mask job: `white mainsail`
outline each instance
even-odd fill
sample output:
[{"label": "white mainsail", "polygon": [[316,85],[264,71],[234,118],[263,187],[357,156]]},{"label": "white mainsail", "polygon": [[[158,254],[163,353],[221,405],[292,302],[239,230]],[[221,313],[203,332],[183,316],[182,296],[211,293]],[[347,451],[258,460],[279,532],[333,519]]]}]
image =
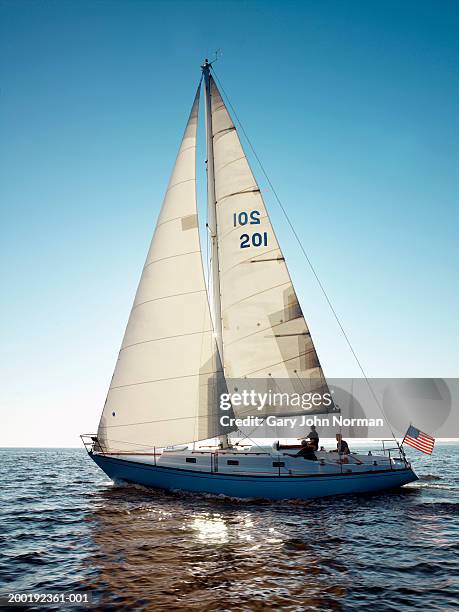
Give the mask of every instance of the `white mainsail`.
[{"label": "white mainsail", "polygon": [[[230,379],[273,379],[284,387],[278,391],[299,390],[307,380],[310,388],[325,389],[326,384],[316,351],[289,275],[283,255],[276,238],[259,188],[243,150],[237,132],[213,78],[210,76],[215,193],[218,242],[224,372],[231,392]],[[241,414],[241,410],[234,408],[235,413]]]},{"label": "white mainsail", "polygon": [[98,439],[104,451],[137,451],[209,438],[222,433],[218,423],[218,394],[226,389],[213,331],[204,276],[198,227],[196,199],[196,140],[200,87],[199,87],[184,134],[140,281],[98,429]]}]

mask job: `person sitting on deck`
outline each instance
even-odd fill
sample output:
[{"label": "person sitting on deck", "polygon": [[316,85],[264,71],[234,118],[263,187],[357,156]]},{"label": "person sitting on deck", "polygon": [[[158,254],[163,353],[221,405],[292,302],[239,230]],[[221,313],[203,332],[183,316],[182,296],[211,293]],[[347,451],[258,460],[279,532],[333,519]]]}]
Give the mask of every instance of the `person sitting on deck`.
[{"label": "person sitting on deck", "polygon": [[288,456],[295,457],[302,457],[308,460],[317,461],[317,458],[314,452],[314,448],[305,440],[301,440],[301,447],[299,451],[295,454],[287,454]]},{"label": "person sitting on deck", "polygon": [[350,455],[350,450],[347,442],[343,439],[341,434],[336,434],[337,448],[338,453],[346,455]]},{"label": "person sitting on deck", "polygon": [[307,437],[310,441],[310,445],[313,449],[314,451],[318,451],[319,449],[319,436],[314,425],[311,425],[311,430]]}]

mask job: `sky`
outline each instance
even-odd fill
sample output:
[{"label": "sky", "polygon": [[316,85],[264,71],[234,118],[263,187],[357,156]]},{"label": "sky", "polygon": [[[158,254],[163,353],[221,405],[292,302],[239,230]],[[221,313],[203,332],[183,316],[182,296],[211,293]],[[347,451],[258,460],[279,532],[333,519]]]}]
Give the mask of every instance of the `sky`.
[{"label": "sky", "polygon": [[[458,373],[459,320],[458,249],[459,139],[459,3],[445,0],[253,1],[174,1],[0,0],[0,173],[2,309],[0,322],[1,400],[0,446],[78,446],[80,433],[95,432],[151,236],[200,75],[200,63],[220,49],[216,71],[306,249],[369,377],[455,377]],[[358,376],[358,369],[266,182],[255,162],[255,171],[327,376]],[[200,209],[205,209],[204,152],[200,153],[198,170]]]}]

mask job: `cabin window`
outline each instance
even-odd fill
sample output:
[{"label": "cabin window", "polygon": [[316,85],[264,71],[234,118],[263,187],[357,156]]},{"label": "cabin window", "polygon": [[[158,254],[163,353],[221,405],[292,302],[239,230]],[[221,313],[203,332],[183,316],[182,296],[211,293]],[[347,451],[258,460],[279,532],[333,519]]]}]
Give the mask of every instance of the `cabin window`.
[{"label": "cabin window", "polygon": [[239,465],[239,461],[237,460],[227,460],[227,464],[230,465]]},{"label": "cabin window", "polygon": [[191,463],[196,463],[196,458],[187,457],[186,460],[186,462]]},{"label": "cabin window", "polygon": [[273,463],[273,467],[285,467],[285,462],[279,461],[274,461]]}]

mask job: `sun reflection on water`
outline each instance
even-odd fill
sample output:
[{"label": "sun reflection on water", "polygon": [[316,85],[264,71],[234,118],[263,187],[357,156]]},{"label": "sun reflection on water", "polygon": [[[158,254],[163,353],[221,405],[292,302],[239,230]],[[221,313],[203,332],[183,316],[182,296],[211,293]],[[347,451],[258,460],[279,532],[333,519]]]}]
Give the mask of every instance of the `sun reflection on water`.
[{"label": "sun reflection on water", "polygon": [[225,522],[220,515],[216,514],[211,515],[207,514],[208,515],[201,515],[193,519],[191,526],[197,536],[198,540],[211,543],[218,543],[223,544],[228,542],[229,540],[228,528]]}]

